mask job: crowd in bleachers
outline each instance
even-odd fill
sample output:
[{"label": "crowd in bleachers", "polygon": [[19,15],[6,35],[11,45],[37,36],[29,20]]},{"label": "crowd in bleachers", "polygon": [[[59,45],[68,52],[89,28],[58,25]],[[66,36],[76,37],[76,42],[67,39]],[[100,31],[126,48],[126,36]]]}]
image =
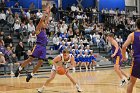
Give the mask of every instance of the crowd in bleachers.
[{"label": "crowd in bleachers", "polygon": [[[107,50],[108,53],[111,53],[110,48],[110,44],[106,41],[105,37],[105,33],[111,32],[115,34],[115,37],[120,46],[121,46],[124,41],[125,41],[128,34],[135,30],[135,20],[132,18],[130,18],[125,15],[125,11],[113,10],[112,9],[108,11],[104,9],[100,12],[107,13],[111,15],[113,14],[114,16],[110,18],[105,16],[102,17],[104,18],[102,22],[103,23],[99,23],[99,20],[97,12],[99,12],[96,8],[87,8],[85,9],[79,8],[74,5],[70,7],[66,7],[68,12],[64,11],[57,10],[55,6],[53,6],[51,10],[53,18],[51,16],[49,26],[46,30],[48,37],[53,37],[53,42],[54,46],[49,48],[52,50],[57,50],[61,53],[64,48],[69,48],[71,52],[75,57],[75,60],[80,68],[81,70],[81,66],[84,65],[86,69],[87,70],[93,66],[90,65],[95,65],[96,57],[95,59],[94,50],[90,49],[90,45],[95,44],[96,44],[99,49],[99,52],[101,51],[100,49]],[[19,12],[15,12],[14,14],[10,8],[6,9],[6,10],[2,8],[2,10],[0,13],[0,23],[3,28],[6,24],[9,28],[10,34],[5,36],[5,32],[1,28],[0,35],[0,52],[5,56],[5,60],[10,63],[20,61],[23,55],[25,60],[28,56],[28,54],[26,51],[23,42],[25,38],[28,43],[30,47],[31,46],[30,48],[34,45],[36,41],[36,37],[35,30],[36,26],[43,14],[43,13],[40,9],[36,12],[31,12],[30,10],[26,11],[25,10],[21,8]],[[20,42],[15,46],[13,43],[13,39],[15,35]],[[57,17],[57,13],[55,12],[59,12],[59,18]],[[10,59],[11,61],[8,60]],[[80,65],[78,64],[81,63]]]}]

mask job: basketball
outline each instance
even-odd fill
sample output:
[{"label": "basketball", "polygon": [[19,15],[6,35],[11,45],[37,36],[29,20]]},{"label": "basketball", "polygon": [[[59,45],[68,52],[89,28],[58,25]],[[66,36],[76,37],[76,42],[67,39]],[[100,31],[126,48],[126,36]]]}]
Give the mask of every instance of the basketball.
[{"label": "basketball", "polygon": [[57,73],[60,75],[64,75],[66,71],[65,70],[63,67],[59,66],[57,69]]}]

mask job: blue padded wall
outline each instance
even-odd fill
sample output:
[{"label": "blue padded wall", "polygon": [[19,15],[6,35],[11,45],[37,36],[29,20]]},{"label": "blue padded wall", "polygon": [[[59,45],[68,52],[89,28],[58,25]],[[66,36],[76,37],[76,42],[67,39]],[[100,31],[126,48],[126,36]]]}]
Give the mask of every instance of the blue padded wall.
[{"label": "blue padded wall", "polygon": [[74,4],[77,5],[77,1],[75,0],[62,0],[62,8],[65,9],[66,9],[68,5],[71,6]]},{"label": "blue padded wall", "polygon": [[34,3],[36,8],[40,8],[41,10],[42,6],[42,0],[19,0],[21,6],[23,6],[23,8],[29,8],[30,4],[33,2]]},{"label": "blue padded wall", "polygon": [[83,0],[82,3],[82,4],[84,8],[95,7],[95,0]]},{"label": "blue padded wall", "polygon": [[125,0],[99,0],[99,9],[102,10],[103,8],[107,8],[109,11],[111,8],[114,9],[119,8],[119,10],[124,10],[125,8]]}]

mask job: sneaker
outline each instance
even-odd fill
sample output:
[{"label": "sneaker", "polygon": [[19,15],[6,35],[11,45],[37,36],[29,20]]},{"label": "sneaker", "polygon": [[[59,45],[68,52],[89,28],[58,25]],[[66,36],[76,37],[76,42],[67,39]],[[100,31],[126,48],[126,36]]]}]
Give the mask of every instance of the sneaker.
[{"label": "sneaker", "polygon": [[101,65],[98,64],[95,66],[99,67]]},{"label": "sneaker", "polygon": [[88,68],[86,66],[86,71],[88,71]]},{"label": "sneaker", "polygon": [[73,69],[73,73],[76,71],[74,67]]},{"label": "sneaker", "polygon": [[80,66],[80,68],[80,73],[82,70]]},{"label": "sneaker", "polygon": [[76,86],[78,92],[82,92],[83,91],[77,83]]},{"label": "sneaker", "polygon": [[90,72],[92,70],[91,66],[90,68]]},{"label": "sneaker", "polygon": [[12,70],[10,74],[12,76],[14,76],[14,74]]},{"label": "sneaker", "polygon": [[38,89],[37,90],[38,93],[43,93],[43,88],[40,88]]},{"label": "sneaker", "polygon": [[94,66],[93,68],[94,72],[96,70]]},{"label": "sneaker", "polygon": [[29,81],[32,77],[32,75],[30,74],[28,74],[26,80],[26,82],[30,82]]},{"label": "sneaker", "polygon": [[120,86],[122,87],[127,83],[125,79],[123,80],[121,80]]},{"label": "sneaker", "polygon": [[18,68],[15,73],[15,77],[18,77],[20,73],[19,68]]}]

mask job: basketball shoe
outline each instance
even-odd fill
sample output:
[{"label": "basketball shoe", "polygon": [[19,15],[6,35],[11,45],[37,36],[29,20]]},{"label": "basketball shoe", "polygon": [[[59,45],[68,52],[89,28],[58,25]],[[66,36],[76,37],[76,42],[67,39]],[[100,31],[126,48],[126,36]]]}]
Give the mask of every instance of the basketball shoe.
[{"label": "basketball shoe", "polygon": [[30,74],[28,74],[26,80],[26,82],[29,82],[32,77],[32,75]]},{"label": "basketball shoe", "polygon": [[18,77],[20,73],[19,68],[18,68],[15,73],[15,77]]},{"label": "basketball shoe", "polygon": [[127,84],[127,82],[124,78],[122,81],[121,79],[120,87],[122,87]]},{"label": "basketball shoe", "polygon": [[37,92],[39,93],[43,93],[45,86],[42,87],[37,89]]},{"label": "basketball shoe", "polygon": [[43,90],[43,88],[40,88],[38,89],[37,90],[38,93],[43,93],[44,88]]},{"label": "basketball shoe", "polygon": [[78,92],[82,92],[83,91],[77,83],[76,86]]}]

